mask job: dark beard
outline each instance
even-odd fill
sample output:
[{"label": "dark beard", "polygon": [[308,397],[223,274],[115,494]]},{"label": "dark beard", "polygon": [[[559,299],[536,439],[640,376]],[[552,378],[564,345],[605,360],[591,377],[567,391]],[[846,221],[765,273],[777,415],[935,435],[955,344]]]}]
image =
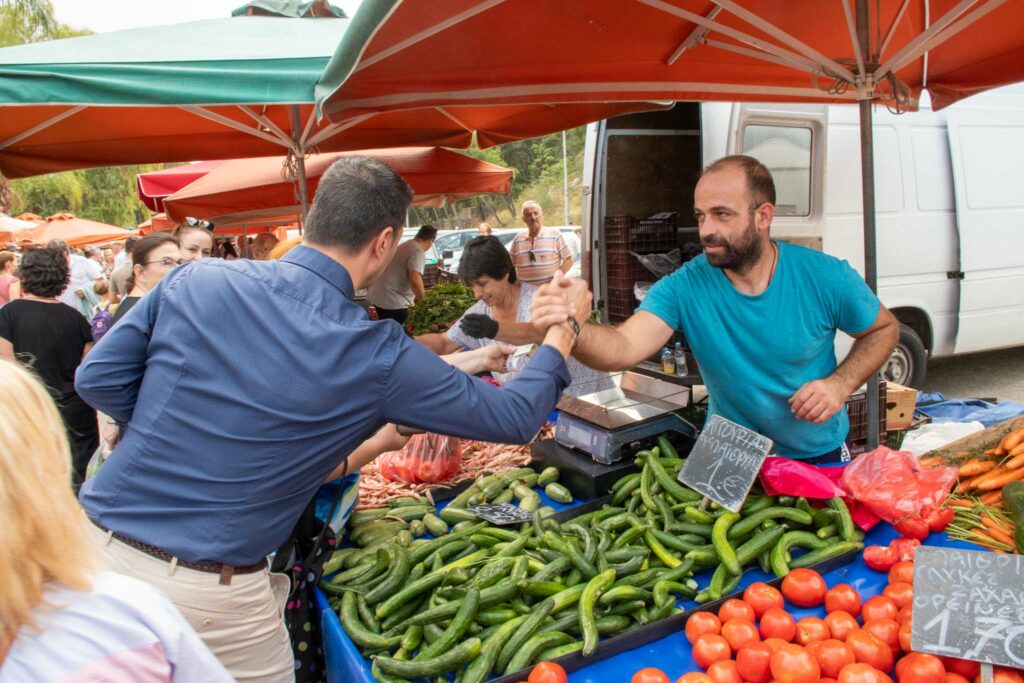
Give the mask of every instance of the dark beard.
[{"label": "dark beard", "polygon": [[729,270],[742,274],[748,270],[759,261],[763,252],[763,245],[758,236],[753,218],[751,218],[747,228],[735,243],[730,243],[720,236],[716,236],[703,241],[703,246],[720,246],[725,248],[722,252],[714,254],[705,251],[705,255],[709,264],[720,269]]}]

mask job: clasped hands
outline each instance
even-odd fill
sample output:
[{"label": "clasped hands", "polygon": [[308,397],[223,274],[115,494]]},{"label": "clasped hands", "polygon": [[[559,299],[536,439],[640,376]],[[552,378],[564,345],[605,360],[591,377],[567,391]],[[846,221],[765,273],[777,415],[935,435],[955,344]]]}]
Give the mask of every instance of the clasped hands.
[{"label": "clasped hands", "polygon": [[592,309],[593,297],[586,282],[581,279],[565,277],[559,270],[551,282],[540,287],[534,296],[531,307],[531,321],[536,330],[543,333],[553,326],[566,323],[572,317],[582,327],[589,317]]}]

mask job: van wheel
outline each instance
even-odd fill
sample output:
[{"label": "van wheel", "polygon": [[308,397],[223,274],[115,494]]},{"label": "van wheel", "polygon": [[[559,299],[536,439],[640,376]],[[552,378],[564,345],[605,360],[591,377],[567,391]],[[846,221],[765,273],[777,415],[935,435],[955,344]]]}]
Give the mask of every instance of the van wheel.
[{"label": "van wheel", "polygon": [[907,387],[922,388],[926,373],[927,354],[923,343],[915,331],[907,325],[901,323],[899,327],[899,340],[891,356],[882,367],[881,372],[884,379]]}]

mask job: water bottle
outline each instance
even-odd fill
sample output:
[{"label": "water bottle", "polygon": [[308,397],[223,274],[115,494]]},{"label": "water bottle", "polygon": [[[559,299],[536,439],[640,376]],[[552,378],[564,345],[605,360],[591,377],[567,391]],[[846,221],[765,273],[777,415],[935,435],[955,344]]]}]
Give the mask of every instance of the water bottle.
[{"label": "water bottle", "polygon": [[667,347],[665,347],[662,352],[661,357],[663,373],[673,375],[676,373],[675,357],[671,350]]},{"label": "water bottle", "polygon": [[688,369],[686,355],[682,347],[681,342],[675,342],[674,351],[675,366],[676,374],[681,377],[688,375]]}]

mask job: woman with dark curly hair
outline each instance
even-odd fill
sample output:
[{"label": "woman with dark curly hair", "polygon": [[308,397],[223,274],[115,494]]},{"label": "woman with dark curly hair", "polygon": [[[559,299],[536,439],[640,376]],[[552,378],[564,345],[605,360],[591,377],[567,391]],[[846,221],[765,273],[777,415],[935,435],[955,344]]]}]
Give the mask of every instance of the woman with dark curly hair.
[{"label": "woman with dark curly hair", "polygon": [[0,307],[0,358],[16,360],[33,369],[48,388],[60,411],[72,449],[75,486],[81,485],[89,459],[98,446],[97,413],[79,397],[74,388],[75,373],[85,354],[92,345],[92,334],[88,323],[78,311],[59,301],[57,297],[67,286],[70,276],[67,258],[61,250],[46,248],[25,252],[19,270],[23,297]]}]

